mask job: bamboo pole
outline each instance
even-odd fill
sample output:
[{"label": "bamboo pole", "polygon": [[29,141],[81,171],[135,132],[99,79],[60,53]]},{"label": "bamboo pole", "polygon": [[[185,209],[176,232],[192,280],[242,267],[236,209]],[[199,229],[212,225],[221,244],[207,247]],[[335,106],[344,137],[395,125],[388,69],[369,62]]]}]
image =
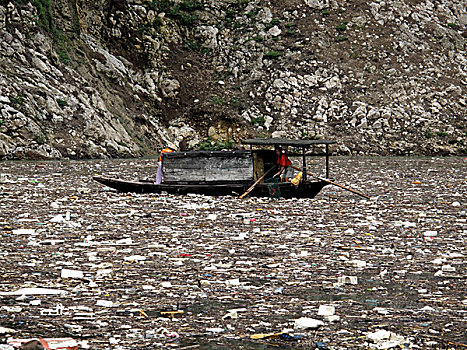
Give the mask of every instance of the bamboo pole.
[{"label": "bamboo pole", "polygon": [[264,179],[266,175],[270,173],[275,167],[274,165],[272,168],[271,168],[258,179],[247,191],[240,196],[239,195],[239,199],[241,199],[243,198],[252,191],[257,184]]}]

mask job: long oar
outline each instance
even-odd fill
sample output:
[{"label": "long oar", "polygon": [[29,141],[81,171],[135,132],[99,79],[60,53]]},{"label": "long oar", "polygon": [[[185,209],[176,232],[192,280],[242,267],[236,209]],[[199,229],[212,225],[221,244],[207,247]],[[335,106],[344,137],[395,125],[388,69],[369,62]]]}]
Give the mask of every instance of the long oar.
[{"label": "long oar", "polygon": [[[349,191],[365,198],[370,199],[372,199],[370,197],[362,193],[355,190],[351,189],[339,184],[334,182],[320,177],[307,171],[307,174],[316,178],[320,180],[336,186]],[[299,168],[294,166],[290,166],[294,169],[299,170],[297,171],[301,171],[303,170]]]},{"label": "long oar", "polygon": [[270,173],[275,167],[274,165],[272,168],[271,168],[258,179],[247,191],[240,196],[239,195],[239,199],[241,199],[243,198],[253,190],[258,183],[264,179],[266,175]]}]

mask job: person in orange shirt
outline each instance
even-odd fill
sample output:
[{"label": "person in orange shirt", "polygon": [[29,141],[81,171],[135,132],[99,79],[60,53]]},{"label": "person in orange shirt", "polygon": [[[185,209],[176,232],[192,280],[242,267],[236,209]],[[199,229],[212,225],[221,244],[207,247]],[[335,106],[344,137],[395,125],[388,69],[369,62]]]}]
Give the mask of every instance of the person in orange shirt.
[{"label": "person in orange shirt", "polygon": [[162,149],[159,155],[158,162],[158,167],[156,177],[156,184],[161,184],[163,179],[164,174],[163,176],[162,158],[162,154],[166,153],[170,153],[176,151],[176,150],[170,147],[166,147]]},{"label": "person in orange shirt", "polygon": [[282,150],[280,147],[276,147],[275,150],[277,158],[276,164],[277,164],[279,170],[278,171],[273,177],[280,176],[282,182],[288,182],[289,178],[293,178],[293,172],[294,174],[293,168],[291,168],[292,163]]}]

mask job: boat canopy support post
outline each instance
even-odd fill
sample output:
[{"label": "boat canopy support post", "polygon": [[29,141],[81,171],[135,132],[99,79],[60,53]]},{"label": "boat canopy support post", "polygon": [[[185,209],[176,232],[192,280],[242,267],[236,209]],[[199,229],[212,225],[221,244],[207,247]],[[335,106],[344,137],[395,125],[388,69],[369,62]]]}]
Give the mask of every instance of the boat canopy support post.
[{"label": "boat canopy support post", "polygon": [[302,155],[303,169],[302,173],[303,177],[303,181],[306,181],[307,179],[306,161],[305,149],[307,148],[303,147],[302,148]]},{"label": "boat canopy support post", "polygon": [[328,180],[329,176],[329,145],[327,144],[325,145],[326,151],[326,177]]}]

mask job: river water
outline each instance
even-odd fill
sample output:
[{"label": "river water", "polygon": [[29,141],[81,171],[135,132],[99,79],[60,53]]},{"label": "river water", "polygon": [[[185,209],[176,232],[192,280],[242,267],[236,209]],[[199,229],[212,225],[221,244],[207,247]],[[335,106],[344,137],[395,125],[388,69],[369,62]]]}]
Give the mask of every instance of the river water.
[{"label": "river water", "polygon": [[[2,296],[0,300],[0,343],[10,335],[15,338],[52,337],[71,337],[81,342],[81,348],[102,349],[168,348],[221,349],[314,348],[343,349],[385,346],[369,338],[379,330],[391,331],[397,344],[423,349],[449,349],[467,343],[466,222],[466,158],[359,158],[331,157],[331,176],[335,182],[364,192],[373,198],[368,200],[334,186],[328,186],[313,199],[297,200],[225,197],[125,194],[115,192],[93,181],[93,174],[131,179],[155,177],[155,159],[29,162],[0,162],[0,232],[2,236],[0,255],[0,292],[11,292],[23,288],[37,287],[62,290],[64,295]],[[302,317],[320,320],[325,323],[316,330],[294,329],[295,321]],[[250,335],[285,331],[290,337],[253,340]],[[317,314],[321,305],[334,306],[335,320]],[[176,318],[157,317],[159,311],[183,310]],[[312,173],[323,174],[324,163],[316,161],[309,166]],[[62,315],[46,315],[53,308],[63,304]],[[73,270],[78,278],[62,278],[64,271]],[[2,336],[1,326],[11,329]],[[225,317],[233,309],[240,309]]]}]

